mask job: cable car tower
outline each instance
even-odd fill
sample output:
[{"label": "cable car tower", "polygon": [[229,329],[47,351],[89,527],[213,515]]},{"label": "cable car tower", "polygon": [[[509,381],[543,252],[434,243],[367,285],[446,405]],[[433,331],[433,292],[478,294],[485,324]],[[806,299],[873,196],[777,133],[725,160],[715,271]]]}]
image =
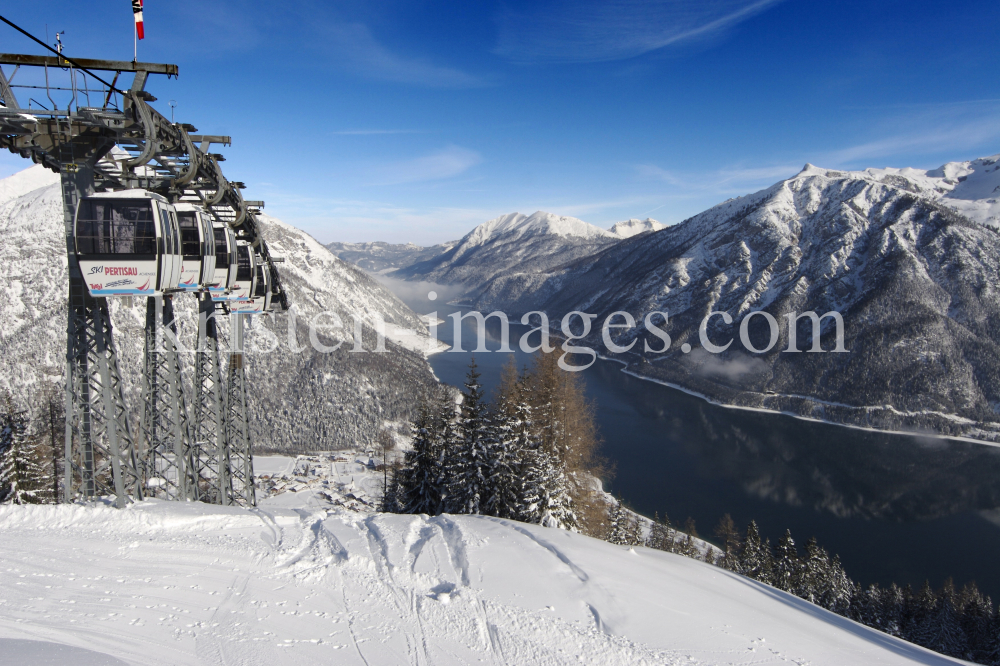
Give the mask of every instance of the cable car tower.
[{"label": "cable car tower", "polygon": [[[209,151],[213,144],[230,144],[230,137],[199,135],[191,125],[169,121],[150,105],[156,99],[144,89],[149,75],[178,76],[176,65],[69,58],[32,37],[55,56],[0,54],[0,146],[60,173],[69,275],[66,372],[65,493],[67,501],[112,496],[118,506],[147,497],[254,506],[255,501],[243,342],[243,318],[290,306],[256,216],[264,202],[243,200],[240,183],[227,181],[220,166],[223,156]],[[145,341],[139,429],[131,427],[107,299],[146,297]],[[175,298],[198,299],[199,329],[195,354],[193,392],[185,389],[174,311]],[[218,321],[219,310],[230,313],[231,329],[228,367],[223,380]],[[21,106],[14,89],[44,89],[52,109],[29,97],[28,107]],[[45,70],[45,86],[15,83],[18,72]],[[133,75],[129,88],[117,87],[122,73]],[[69,83],[58,87],[48,82],[54,73]],[[61,109],[51,95],[68,100]]]}]

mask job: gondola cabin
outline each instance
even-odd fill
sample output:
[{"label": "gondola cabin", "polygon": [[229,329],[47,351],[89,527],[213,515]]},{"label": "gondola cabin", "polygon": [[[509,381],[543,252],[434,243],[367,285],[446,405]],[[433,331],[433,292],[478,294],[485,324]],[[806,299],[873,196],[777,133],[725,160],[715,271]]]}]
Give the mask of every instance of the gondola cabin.
[{"label": "gondola cabin", "polygon": [[225,301],[232,309],[239,303],[247,303],[252,299],[256,285],[256,255],[248,242],[238,240],[235,247],[236,253],[236,272],[235,279],[229,292],[215,299]]},{"label": "gondola cabin", "polygon": [[237,262],[236,239],[234,231],[230,227],[219,224],[213,227],[215,255],[215,268],[213,282],[209,287],[209,291],[214,301],[221,301],[227,300],[235,283],[238,270]]},{"label": "gondola cabin", "polygon": [[182,267],[180,234],[175,208],[162,196],[142,190],[126,190],[117,192],[99,193],[81,199],[77,207],[74,231],[76,255],[90,294],[95,297],[140,295],[150,296],[177,289]]},{"label": "gondola cabin", "polygon": [[271,294],[271,287],[270,272],[267,265],[259,255],[254,255],[254,282],[250,299],[229,302],[230,312],[240,314],[259,314],[267,312],[270,308]]},{"label": "gondola cabin", "polygon": [[215,253],[215,241],[211,219],[202,207],[182,202],[174,204],[176,211],[181,240],[182,258],[182,265],[179,288],[184,291],[196,291],[208,289],[210,285],[215,283],[214,277],[216,264]]}]

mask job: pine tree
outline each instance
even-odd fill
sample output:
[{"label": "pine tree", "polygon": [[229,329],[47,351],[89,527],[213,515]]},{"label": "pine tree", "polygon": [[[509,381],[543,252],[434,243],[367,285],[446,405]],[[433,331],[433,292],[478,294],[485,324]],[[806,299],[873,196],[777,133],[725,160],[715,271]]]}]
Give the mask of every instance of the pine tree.
[{"label": "pine tree", "polygon": [[881,601],[880,621],[884,631],[889,634],[898,637],[902,636],[906,606],[906,593],[893,582],[882,596]]},{"label": "pine tree", "polygon": [[494,430],[484,397],[474,356],[469,365],[457,431],[457,444],[453,457],[448,462],[449,489],[446,509],[451,513],[472,514],[483,514],[491,494],[489,486],[490,476],[490,450],[494,445]]},{"label": "pine tree", "polygon": [[524,450],[528,445],[528,425],[529,419],[525,404],[520,396],[520,384],[512,359],[504,369],[496,407],[492,415],[492,431],[487,450],[487,480],[488,494],[484,511],[490,515],[515,519],[524,512],[520,502],[521,492],[521,462]]},{"label": "pine tree", "polygon": [[629,526],[630,519],[629,512],[626,510],[622,501],[619,498],[609,511],[608,518],[608,534],[606,540],[610,543],[617,545],[630,545],[629,540],[630,531]]},{"label": "pine tree", "polygon": [[971,661],[986,663],[989,657],[991,634],[990,630],[992,625],[994,612],[991,599],[982,595],[974,583],[967,583],[959,595],[959,606],[961,610],[962,628],[968,640],[968,651],[962,658]]},{"label": "pine tree", "polygon": [[882,615],[882,600],[883,592],[877,584],[871,584],[867,589],[863,589],[859,586],[850,605],[850,618],[867,626],[885,631]]},{"label": "pine tree", "polygon": [[907,614],[907,625],[904,630],[904,639],[925,647],[930,646],[936,634],[934,625],[938,603],[937,596],[926,580],[924,585],[918,593],[911,595],[908,605]]},{"label": "pine tree", "polygon": [[840,615],[846,616],[849,611],[851,601],[855,593],[855,584],[846,573],[839,559],[839,555],[835,555],[831,561],[828,569],[826,582],[820,604],[825,608]]},{"label": "pine tree", "polygon": [[746,535],[739,553],[738,561],[739,573],[764,583],[771,583],[773,576],[773,557],[768,543],[762,541],[755,521],[751,521],[747,529]]},{"label": "pine tree", "polygon": [[0,416],[0,501],[16,504],[40,504],[47,489],[45,482],[47,478],[37,460],[36,444],[27,437],[28,419],[25,412],[16,408],[10,395],[2,396],[3,412]]},{"label": "pine tree", "polygon": [[789,592],[794,592],[798,588],[802,566],[795,543],[789,529],[779,540],[776,551],[774,572],[772,584],[779,589]]},{"label": "pine tree", "polygon": [[399,473],[399,480],[396,499],[403,513],[436,515],[441,513],[443,481],[440,420],[433,416],[427,403],[424,399],[418,409],[418,415],[411,428],[412,436],[412,449],[405,454],[403,466]]},{"label": "pine tree", "polygon": [[963,657],[968,649],[968,640],[962,627],[957,606],[957,599],[952,579],[948,578],[938,596],[938,605],[930,616],[928,642],[925,646],[942,654],[955,657]]},{"label": "pine tree", "polygon": [[807,543],[797,588],[794,593],[800,597],[818,605],[827,588],[830,565],[829,555],[823,548],[819,547],[815,537],[811,537]]},{"label": "pine tree", "polygon": [[648,547],[669,552],[673,552],[674,548],[674,541],[668,518],[664,515],[662,521],[657,511],[654,515],[654,519],[645,545]]}]

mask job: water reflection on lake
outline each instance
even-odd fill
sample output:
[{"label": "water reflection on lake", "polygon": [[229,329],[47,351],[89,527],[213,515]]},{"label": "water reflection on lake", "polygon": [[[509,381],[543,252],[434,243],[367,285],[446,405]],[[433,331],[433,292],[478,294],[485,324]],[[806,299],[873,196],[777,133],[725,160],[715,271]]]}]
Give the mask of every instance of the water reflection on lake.
[{"label": "water reflection on lake", "polygon": [[[801,546],[810,535],[842,559],[847,571],[858,581],[920,585],[925,578],[938,587],[949,574],[960,584],[972,579],[996,599],[1000,599],[1000,574],[994,566],[994,554],[1000,551],[1000,448],[932,437],[876,433],[796,419],[785,415],[723,408],[677,390],[626,375],[618,362],[600,361],[584,372],[589,396],[596,402],[604,453],[617,470],[608,486],[643,514],[667,513],[676,524],[694,517],[700,531],[709,535],[723,513],[729,512],[740,525],[754,518],[773,543],[789,527]],[[470,354],[447,352],[433,356],[430,363],[441,380],[461,387]],[[492,353],[475,356],[487,390],[495,387],[509,354]],[[419,313],[436,310],[443,319],[457,308],[428,301],[424,293],[403,299]],[[439,328],[439,339],[451,343],[451,319]],[[470,321],[466,322],[465,349],[475,347]],[[516,352],[518,366],[531,362],[527,355]],[[512,345],[525,328],[511,327]]]}]

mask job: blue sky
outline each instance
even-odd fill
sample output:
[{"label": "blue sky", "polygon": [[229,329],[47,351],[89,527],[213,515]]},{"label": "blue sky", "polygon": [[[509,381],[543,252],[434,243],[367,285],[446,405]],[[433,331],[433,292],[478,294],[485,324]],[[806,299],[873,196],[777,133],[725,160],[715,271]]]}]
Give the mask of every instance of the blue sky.
[{"label": "blue sky", "polygon": [[[835,168],[910,166],[925,168],[1000,152],[1000,2],[986,2],[746,0],[459,2],[369,0],[363,3],[146,0],[146,38],[139,46],[139,60],[177,63],[180,79],[152,78],[147,88],[160,99],[155,105],[169,115],[168,100],[177,100],[176,118],[207,132],[233,136],[224,167],[228,177],[248,183],[247,198],[266,200],[268,213],[300,226],[324,242],[376,240],[430,244],[460,237],[481,221],[512,211],[548,210],[608,227],[617,220],[649,216],[672,224],[730,197],[755,191],[794,174],[807,162]],[[132,17],[128,0],[41,1],[5,5],[3,15],[40,37],[63,29],[69,55],[132,59]],[[0,50],[35,53],[41,48],[2,25]],[[0,176],[24,167],[20,157],[0,155]]]}]

